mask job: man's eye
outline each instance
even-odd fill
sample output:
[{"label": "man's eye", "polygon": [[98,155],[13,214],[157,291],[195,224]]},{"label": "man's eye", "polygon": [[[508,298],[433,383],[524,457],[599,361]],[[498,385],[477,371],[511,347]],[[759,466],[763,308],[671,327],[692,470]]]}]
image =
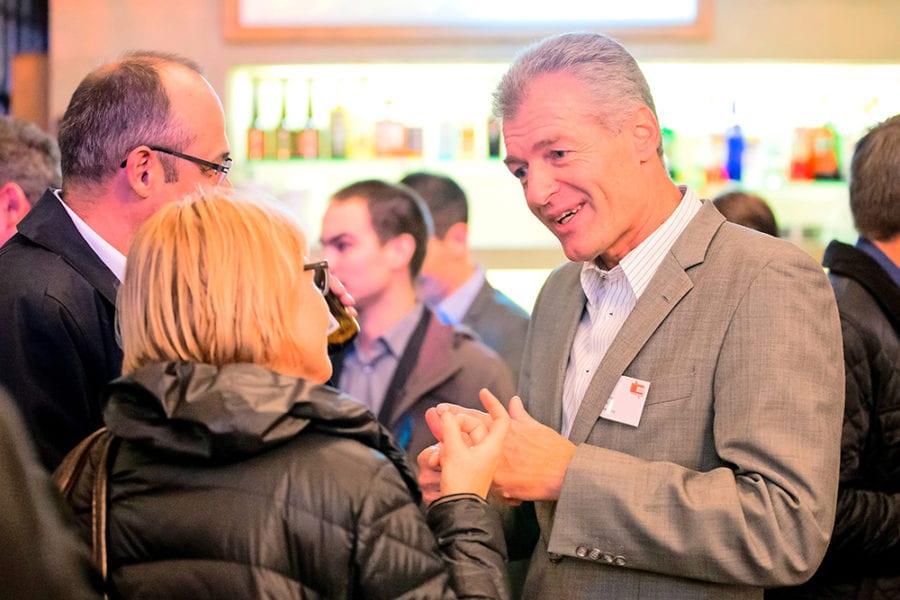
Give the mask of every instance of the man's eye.
[{"label": "man's eye", "polygon": [[527,169],[524,167],[520,167],[513,170],[512,173],[517,179],[524,179],[527,174]]},{"label": "man's eye", "polygon": [[557,159],[565,158],[565,157],[568,152],[569,151],[563,150],[551,150],[550,154],[552,158]]}]

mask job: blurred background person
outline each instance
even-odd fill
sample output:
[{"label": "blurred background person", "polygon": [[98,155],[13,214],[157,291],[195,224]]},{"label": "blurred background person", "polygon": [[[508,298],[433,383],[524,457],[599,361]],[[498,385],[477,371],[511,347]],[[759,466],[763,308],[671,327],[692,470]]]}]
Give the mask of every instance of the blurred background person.
[{"label": "blurred background person", "polygon": [[713,199],[713,203],[728,221],[765,233],[778,238],[778,227],[774,213],[765,199],[758,195],[743,191],[730,191],[722,194]]},{"label": "blurred background person", "polygon": [[421,297],[446,323],[466,325],[477,333],[483,343],[498,353],[508,365],[514,377],[518,376],[529,320],[528,313],[487,281],[485,271],[473,258],[469,246],[468,217],[468,201],[464,191],[456,181],[446,176],[424,172],[407,174],[400,182],[418,192],[429,208],[434,227],[418,282],[418,290]]},{"label": "blurred background person", "polygon": [[48,475],[37,460],[31,441],[21,421],[15,404],[0,386],[0,538],[3,544],[3,551],[0,555],[0,572],[2,576],[2,598],[12,600],[55,600],[59,598],[100,598],[99,579],[92,569],[87,548],[76,535],[71,519],[71,511],[63,511],[56,490],[52,488]]},{"label": "blurred background person", "polygon": [[836,295],[843,336],[846,389],[837,510],[833,535],[822,565],[807,585],[767,592],[767,598],[900,598],[900,449],[900,332],[900,114],[873,128],[857,143],[851,164],[850,207],[859,238],[854,247],[835,240],[827,246],[823,260]]},{"label": "blurred background person", "polygon": [[415,282],[423,263],[432,227],[427,207],[416,192],[407,187],[377,180],[367,180],[354,183],[336,192],[330,200],[323,218],[321,237],[322,252],[332,271],[354,298],[359,315],[360,332],[352,343],[332,355],[334,373],[331,380],[335,385],[367,406],[393,434],[415,463],[416,455],[435,441],[425,422],[425,410],[442,402],[454,402],[473,408],[481,408],[478,398],[480,388],[487,388],[506,401],[514,394],[513,377],[505,363],[494,351],[474,339],[470,332],[442,322],[416,297]]},{"label": "blurred background person", "polygon": [[[125,375],[111,384],[104,412],[109,431],[122,442],[109,461],[108,561],[112,596],[128,598],[274,598],[279,597],[366,598],[507,598],[500,521],[484,501],[509,419],[470,447],[452,417],[441,422],[455,434],[443,447],[442,497],[424,515],[419,506],[420,495],[403,454],[371,414],[356,401],[323,384],[332,373],[326,343],[329,312],[323,296],[330,286],[326,262],[304,263],[309,249],[303,232],[280,211],[233,197],[225,190],[213,190],[164,207],[139,230],[129,253],[125,279],[118,297]],[[85,533],[90,531],[90,501],[77,507]],[[92,485],[88,468],[80,486]],[[88,488],[74,498],[91,498]]]},{"label": "blurred background person", "polygon": [[0,114],[0,247],[16,233],[16,225],[30,210],[47,188],[57,188],[61,186],[60,153],[56,140],[31,122]]}]

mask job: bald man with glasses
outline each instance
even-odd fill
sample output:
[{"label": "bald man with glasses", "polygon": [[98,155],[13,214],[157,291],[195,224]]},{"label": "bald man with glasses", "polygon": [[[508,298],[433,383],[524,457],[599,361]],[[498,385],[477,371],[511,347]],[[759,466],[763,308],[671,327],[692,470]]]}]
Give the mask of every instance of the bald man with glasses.
[{"label": "bald man with glasses", "polygon": [[59,125],[63,189],[49,189],[19,224],[18,232],[0,251],[0,316],[0,385],[7,388],[20,407],[46,469],[52,469],[84,437],[103,424],[100,399],[105,383],[120,375],[122,358],[115,327],[115,296],[125,270],[125,254],[138,227],[160,207],[204,186],[226,185],[231,162],[221,101],[194,62],[174,54],[137,51],[90,73],[77,88]]}]

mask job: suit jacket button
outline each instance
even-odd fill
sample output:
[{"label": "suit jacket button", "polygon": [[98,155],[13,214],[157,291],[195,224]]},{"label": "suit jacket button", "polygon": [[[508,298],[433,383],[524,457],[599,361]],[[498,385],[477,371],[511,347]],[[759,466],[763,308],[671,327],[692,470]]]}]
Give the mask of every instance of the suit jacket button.
[{"label": "suit jacket button", "polygon": [[601,555],[601,551],[597,548],[594,548],[589,551],[588,557],[590,560],[595,561],[599,559]]},{"label": "suit jacket button", "polygon": [[578,546],[575,552],[576,556],[580,558],[584,558],[588,556],[589,550],[587,547],[583,546]]},{"label": "suit jacket button", "polygon": [[613,559],[613,563],[617,566],[624,566],[626,565],[626,561],[624,556],[618,555],[620,556],[615,556]]},{"label": "suit jacket button", "polygon": [[558,563],[562,560],[562,556],[561,555],[557,553],[549,552],[548,555],[548,560],[553,563]]}]

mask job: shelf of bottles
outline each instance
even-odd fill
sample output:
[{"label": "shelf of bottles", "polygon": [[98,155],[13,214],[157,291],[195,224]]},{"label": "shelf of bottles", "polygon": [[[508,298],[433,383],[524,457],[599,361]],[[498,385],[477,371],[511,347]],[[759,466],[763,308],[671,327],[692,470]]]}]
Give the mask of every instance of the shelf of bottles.
[{"label": "shelf of bottles", "polygon": [[[481,249],[552,248],[557,244],[527,211],[519,186],[502,165],[503,147],[499,125],[489,117],[491,94],[507,65],[502,63],[260,65],[236,67],[229,73],[227,99],[229,133],[235,158],[234,179],[237,185],[261,188],[283,200],[296,210],[315,238],[328,195],[354,180],[373,177],[395,180],[410,171],[423,169],[446,173],[461,182],[472,203],[470,233],[473,245]],[[706,198],[735,187],[759,193],[772,204],[784,235],[818,254],[830,238],[855,239],[848,207],[846,177],[854,143],[868,128],[896,112],[900,102],[900,64],[696,63],[650,61],[641,63],[653,91],[663,132],[668,168],[676,181],[696,187]]]}]

